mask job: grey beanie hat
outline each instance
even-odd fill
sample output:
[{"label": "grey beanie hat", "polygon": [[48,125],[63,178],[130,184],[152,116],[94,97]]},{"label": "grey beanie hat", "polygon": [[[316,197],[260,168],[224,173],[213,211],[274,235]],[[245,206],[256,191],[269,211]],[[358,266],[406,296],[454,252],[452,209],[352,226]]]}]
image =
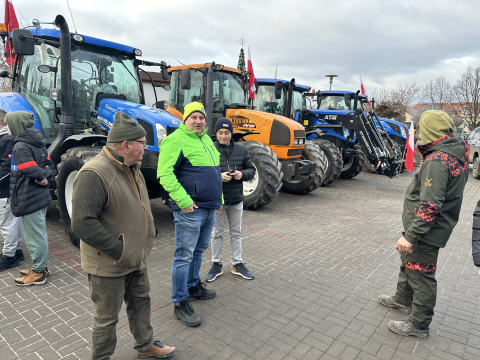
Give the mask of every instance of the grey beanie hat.
[{"label": "grey beanie hat", "polygon": [[115,114],[114,118],[114,122],[107,136],[107,143],[117,143],[125,141],[134,140],[147,135],[143,127],[137,123],[134,119],[123,112],[120,111]]}]

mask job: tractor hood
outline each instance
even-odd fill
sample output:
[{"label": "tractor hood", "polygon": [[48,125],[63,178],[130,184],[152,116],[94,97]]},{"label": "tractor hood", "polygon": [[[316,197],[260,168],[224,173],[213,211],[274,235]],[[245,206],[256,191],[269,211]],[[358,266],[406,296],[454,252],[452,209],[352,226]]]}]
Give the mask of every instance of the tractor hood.
[{"label": "tractor hood", "polygon": [[114,116],[117,111],[121,111],[132,117],[141,125],[145,128],[147,140],[147,150],[159,151],[159,144],[164,137],[180,126],[181,121],[176,117],[166,111],[148,106],[127,101],[107,98],[100,101],[99,105],[97,118],[108,133],[113,123]]}]

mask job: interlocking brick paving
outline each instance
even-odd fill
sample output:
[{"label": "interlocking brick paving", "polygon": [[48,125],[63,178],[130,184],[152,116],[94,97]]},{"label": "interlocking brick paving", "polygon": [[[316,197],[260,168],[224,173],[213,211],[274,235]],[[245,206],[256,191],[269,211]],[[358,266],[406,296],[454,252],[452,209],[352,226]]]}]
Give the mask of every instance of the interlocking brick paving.
[{"label": "interlocking brick paving", "polygon": [[[283,193],[271,204],[261,209],[244,213],[243,232],[243,257],[249,269],[255,273],[255,280],[247,281],[230,273],[230,248],[227,235],[224,250],[225,274],[207,286],[217,291],[217,297],[207,301],[194,301],[193,306],[203,321],[198,328],[188,328],[173,318],[173,306],[170,299],[170,271],[174,249],[174,226],[172,212],[157,200],[151,202],[159,233],[148,261],[152,303],[152,321],[157,338],[178,349],[173,359],[480,359],[480,280],[471,261],[471,224],[473,211],[480,194],[480,181],[470,179],[466,187],[460,220],[446,248],[441,251],[438,266],[438,299],[429,339],[404,338],[390,332],[387,327],[388,319],[405,319],[405,314],[379,306],[377,298],[380,293],[394,294],[400,258],[393,247],[402,232],[401,217],[404,192],[413,174],[394,179],[363,173],[351,180],[339,180],[308,195],[296,196]],[[93,310],[86,278],[80,267],[79,250],[71,244],[59,220],[59,214],[54,203],[48,208],[47,225],[50,243],[49,268],[52,274],[47,285],[21,289],[13,284],[20,267],[0,273],[0,359],[89,359]],[[113,359],[136,359],[125,311],[121,311],[117,330],[117,349]],[[207,249],[201,271],[202,277],[209,271],[211,252]],[[32,260],[24,247],[26,258],[21,268],[29,268]]]}]

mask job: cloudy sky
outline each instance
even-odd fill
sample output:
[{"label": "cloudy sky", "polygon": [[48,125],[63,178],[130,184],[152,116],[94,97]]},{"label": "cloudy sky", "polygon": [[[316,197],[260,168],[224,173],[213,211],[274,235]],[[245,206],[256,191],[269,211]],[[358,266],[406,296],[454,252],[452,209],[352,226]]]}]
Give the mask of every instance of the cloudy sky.
[{"label": "cloudy sky", "polygon": [[[360,75],[368,92],[379,86],[393,87],[399,83],[415,81],[424,84],[442,75],[454,83],[469,66],[480,67],[480,0],[297,0],[195,0],[156,1],[150,0],[69,0],[77,32],[133,46],[142,49],[144,59],[155,61],[165,60],[169,65],[179,65],[175,58],[184,63],[201,63],[213,61],[236,68],[240,49],[239,39],[243,36],[250,47],[256,77],[273,77],[278,62],[278,78],[290,79],[294,77],[298,83],[312,86],[316,89],[327,90],[329,85],[325,74],[338,74],[333,89],[354,90],[359,89]],[[37,18],[41,21],[52,21],[57,14],[63,14],[70,23],[70,29],[74,30],[66,0],[13,0],[17,15],[27,21]]]}]

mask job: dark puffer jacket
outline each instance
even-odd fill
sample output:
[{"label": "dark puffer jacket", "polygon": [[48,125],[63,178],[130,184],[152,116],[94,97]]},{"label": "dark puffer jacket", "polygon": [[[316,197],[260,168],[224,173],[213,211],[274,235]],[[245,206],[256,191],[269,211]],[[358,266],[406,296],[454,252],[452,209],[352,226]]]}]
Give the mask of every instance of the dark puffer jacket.
[{"label": "dark puffer jacket", "polygon": [[475,210],[473,214],[472,238],[472,251],[473,261],[475,266],[480,267],[480,199],[477,203]]},{"label": "dark puffer jacket", "polygon": [[222,145],[216,140],[215,145],[220,154],[220,164],[221,172],[227,172],[230,170],[237,170],[243,173],[242,179],[238,180],[233,179],[228,182],[223,182],[223,187],[224,205],[236,205],[243,201],[244,197],[243,192],[243,182],[250,180],[254,177],[256,170],[252,162],[249,154],[246,148],[239,143],[231,142],[230,147],[230,151],[227,151],[227,146]]},{"label": "dark puffer jacket", "polygon": [[54,169],[54,165],[49,156],[46,148],[47,142],[42,133],[36,128],[31,127],[26,129],[14,138],[14,146],[11,166],[10,187],[11,207],[13,215],[17,217],[31,214],[49,205],[52,201],[49,188],[49,185],[43,186],[36,183],[35,180],[40,181],[45,178],[50,182],[54,180],[56,173]]},{"label": "dark puffer jacket", "polygon": [[5,127],[0,130],[0,198],[6,198],[10,197],[9,189],[11,164],[12,151],[14,146],[13,141],[13,136],[10,136],[6,127]]}]

